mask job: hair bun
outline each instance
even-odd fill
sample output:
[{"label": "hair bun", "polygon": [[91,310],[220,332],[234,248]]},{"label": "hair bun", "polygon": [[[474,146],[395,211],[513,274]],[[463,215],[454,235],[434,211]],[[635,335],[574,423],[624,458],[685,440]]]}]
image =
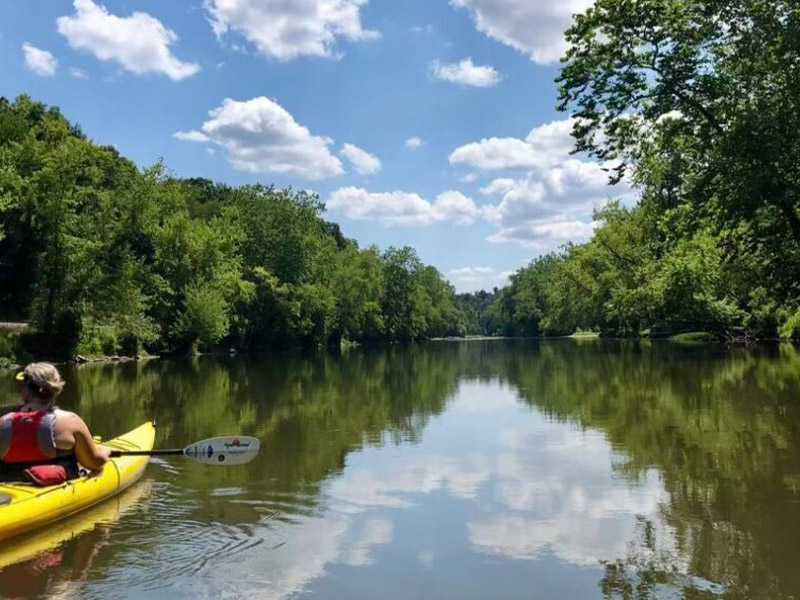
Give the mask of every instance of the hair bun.
[{"label": "hair bun", "polygon": [[49,401],[62,392],[65,383],[55,366],[49,363],[42,362],[29,364],[24,371],[24,380],[30,392],[43,400]]}]

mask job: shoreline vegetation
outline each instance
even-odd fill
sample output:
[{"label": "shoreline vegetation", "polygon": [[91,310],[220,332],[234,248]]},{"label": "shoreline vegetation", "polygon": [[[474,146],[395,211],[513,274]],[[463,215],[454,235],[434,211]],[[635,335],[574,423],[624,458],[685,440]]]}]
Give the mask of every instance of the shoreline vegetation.
[{"label": "shoreline vegetation", "polygon": [[312,193],[261,185],[230,186],[199,178],[174,178],[161,163],[142,169],[110,147],[95,144],[56,109],[22,95],[12,101],[0,97],[0,323],[31,323],[27,328],[0,328],[0,363],[41,358],[68,360],[79,356],[160,355],[388,343],[463,336],[673,338],[678,342],[800,340],[800,27],[797,2],[737,0],[712,6],[656,0],[645,5],[598,0],[566,32],[569,48],[560,66],[558,108],[572,116],[575,151],[599,161],[619,197],[596,209],[593,234],[587,243],[570,243],[516,271],[505,288],[459,295],[437,269],[422,262],[413,248],[361,248],[324,217],[325,205]]},{"label": "shoreline vegetation", "polygon": [[111,147],[96,145],[56,109],[22,96],[12,102],[0,99],[0,322],[29,323],[29,327],[0,330],[0,356],[19,362],[40,357],[63,361],[82,356],[172,355],[225,350],[245,351],[298,346],[310,347],[354,343],[408,341],[468,333],[454,289],[434,267],[423,264],[413,248],[362,248],[342,235],[338,225],[323,219],[324,207],[319,198],[306,192],[255,185],[233,187],[201,179],[173,178],[160,163],[142,170]]},{"label": "shoreline vegetation", "polygon": [[[470,335],[464,336],[436,337],[419,341],[432,342],[476,342],[517,340],[518,341],[560,341],[565,340],[588,341],[597,341],[601,340],[621,342],[628,341],[639,341],[673,343],[688,346],[701,346],[711,344],[725,344],[726,342],[706,332],[691,332],[672,336],[667,338],[631,337],[604,337],[596,332],[579,332],[565,336],[546,336],[524,337]],[[124,363],[167,359],[181,355],[167,355],[139,354],[134,356],[114,355],[99,355],[87,356],[79,355],[69,359],[55,360],[55,364],[70,364],[79,366],[83,365]],[[13,362],[14,356],[0,356],[0,370],[16,371],[24,368],[24,362]],[[214,351],[204,352],[197,351],[193,356],[235,356],[241,353],[230,350],[218,349]],[[338,350],[345,353],[350,349],[363,347],[366,345],[343,340]],[[283,352],[315,350],[302,346],[279,348]],[[377,342],[366,346],[372,348],[383,348],[397,344],[397,342],[383,343]],[[783,340],[759,340],[758,344],[779,343]],[[268,352],[268,349],[246,352],[250,354]],[[325,350],[325,347],[318,347],[317,350]],[[328,351],[335,349],[327,346]],[[33,356],[25,359],[32,360]]]},{"label": "shoreline vegetation", "polygon": [[591,8],[576,17],[566,34],[568,49],[560,64],[558,108],[572,116],[575,151],[594,158],[607,170],[621,197],[596,210],[592,239],[540,257],[510,277],[510,284],[492,295],[476,296],[472,301],[504,335],[565,335],[580,329],[600,332],[600,336],[669,338],[694,332],[725,341],[800,340],[800,45],[800,9],[795,1],[734,0],[713,5],[659,0],[643,3],[596,0]]}]

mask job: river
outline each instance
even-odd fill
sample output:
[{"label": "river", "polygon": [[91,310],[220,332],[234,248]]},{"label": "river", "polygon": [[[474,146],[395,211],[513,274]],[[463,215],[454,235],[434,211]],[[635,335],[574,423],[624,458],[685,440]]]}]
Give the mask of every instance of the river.
[{"label": "river", "polygon": [[[800,350],[790,346],[746,348],[568,339],[562,340],[435,342],[408,347],[354,349],[341,354],[224,356],[65,368],[68,384],[60,405],[80,412],[96,433],[108,438],[155,418],[159,447],[180,447],[201,438],[239,433],[262,439],[260,457],[245,467],[209,467],[178,459],[152,461],[142,481],[121,496],[52,528],[36,554],[3,559],[14,547],[0,549],[0,596],[7,598],[256,598],[467,600],[471,599],[720,598],[781,600],[800,596]],[[15,387],[9,376],[0,381],[0,405],[13,400]]]}]

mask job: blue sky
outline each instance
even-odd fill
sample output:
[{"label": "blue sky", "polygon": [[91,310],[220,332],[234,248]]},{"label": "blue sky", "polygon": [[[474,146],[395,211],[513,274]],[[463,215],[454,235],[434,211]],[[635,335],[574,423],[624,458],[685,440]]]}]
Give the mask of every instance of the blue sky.
[{"label": "blue sky", "polygon": [[504,277],[538,255],[590,235],[592,209],[624,191],[607,187],[601,166],[570,154],[569,117],[555,111],[558,59],[564,48],[563,33],[572,13],[586,9],[591,0],[217,0],[175,1],[1,0],[0,5],[0,96],[13,97],[22,92],[59,107],[95,141],[112,145],[144,167],[160,159],[178,176],[200,176],[235,184],[258,182],[314,190],[329,206],[327,218],[339,222],[345,234],[363,245],[414,245],[423,260],[438,267],[460,292],[504,284]]}]

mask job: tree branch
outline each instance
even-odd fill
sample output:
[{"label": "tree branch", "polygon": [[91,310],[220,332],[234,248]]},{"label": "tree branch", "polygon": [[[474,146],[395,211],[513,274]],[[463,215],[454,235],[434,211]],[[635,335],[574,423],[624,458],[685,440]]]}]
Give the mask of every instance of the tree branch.
[{"label": "tree branch", "polygon": [[625,262],[632,266],[636,267],[640,266],[638,262],[630,258],[621,255],[608,244],[599,236],[595,236],[595,240],[605,249],[616,258],[620,261]]}]

